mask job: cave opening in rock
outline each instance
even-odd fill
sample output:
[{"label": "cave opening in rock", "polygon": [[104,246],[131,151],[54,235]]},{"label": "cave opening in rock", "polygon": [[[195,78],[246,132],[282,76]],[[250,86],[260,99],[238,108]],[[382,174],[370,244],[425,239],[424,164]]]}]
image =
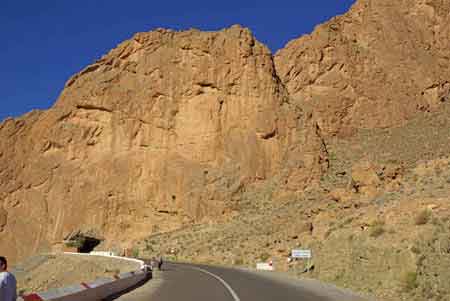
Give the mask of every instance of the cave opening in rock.
[{"label": "cave opening in rock", "polygon": [[88,253],[94,250],[95,247],[101,243],[101,240],[98,239],[93,237],[87,237],[85,236],[83,241],[82,243],[78,248],[78,252],[81,253]]},{"label": "cave opening in rock", "polygon": [[66,240],[66,245],[69,247],[76,248],[77,252],[80,253],[89,253],[94,250],[94,248],[100,244],[101,240],[92,236],[89,236],[82,234],[77,233],[77,234],[73,236]]}]

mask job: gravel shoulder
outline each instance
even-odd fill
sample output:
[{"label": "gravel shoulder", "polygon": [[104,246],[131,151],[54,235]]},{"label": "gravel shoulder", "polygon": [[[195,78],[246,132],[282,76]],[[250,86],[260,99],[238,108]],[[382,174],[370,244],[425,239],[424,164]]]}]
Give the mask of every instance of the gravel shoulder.
[{"label": "gravel shoulder", "polygon": [[347,289],[342,289],[330,284],[323,283],[319,281],[311,279],[301,279],[293,277],[287,274],[278,272],[260,271],[242,268],[239,269],[239,270],[257,275],[271,280],[272,281],[279,282],[297,287],[303,290],[312,292],[318,296],[331,300],[361,301],[376,301],[373,297],[366,296],[362,296],[351,291]]},{"label": "gravel shoulder", "polygon": [[139,268],[138,264],[133,262],[118,259],[99,256],[81,256],[60,254],[62,255],[40,255],[34,256],[13,267],[12,272],[16,276],[18,285],[18,291],[20,294],[25,293],[46,291],[50,289],[63,287],[83,282],[89,282],[101,277],[111,277],[116,274],[135,270]]},{"label": "gravel shoulder", "polygon": [[156,293],[156,291],[162,286],[163,282],[162,272],[156,271],[152,271],[152,278],[143,285],[121,296],[116,299],[111,300],[126,301],[136,301],[147,300]]}]

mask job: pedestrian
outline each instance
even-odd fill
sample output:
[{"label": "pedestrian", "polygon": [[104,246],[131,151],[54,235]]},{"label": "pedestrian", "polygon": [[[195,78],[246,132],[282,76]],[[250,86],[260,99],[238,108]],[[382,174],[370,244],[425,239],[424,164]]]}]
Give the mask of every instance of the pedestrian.
[{"label": "pedestrian", "polygon": [[161,255],[158,262],[158,270],[160,270],[161,272],[163,263],[163,258]]},{"label": "pedestrian", "polygon": [[153,271],[154,269],[155,271],[157,264],[157,262],[156,257],[152,257],[150,264]]},{"label": "pedestrian", "polygon": [[13,274],[7,271],[7,261],[5,257],[1,256],[0,257],[0,300],[3,301],[16,301],[17,297],[17,284],[16,279]]}]

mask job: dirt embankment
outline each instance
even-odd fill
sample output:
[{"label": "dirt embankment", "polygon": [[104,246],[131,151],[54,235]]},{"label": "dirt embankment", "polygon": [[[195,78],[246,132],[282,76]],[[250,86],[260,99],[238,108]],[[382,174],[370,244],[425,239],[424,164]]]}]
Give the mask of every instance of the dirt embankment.
[{"label": "dirt embankment", "polygon": [[[268,178],[263,182],[246,186],[239,197],[228,200],[232,212],[219,220],[209,220],[193,225],[187,225],[175,231],[164,231],[151,235],[137,244],[140,256],[155,256],[159,254],[169,254],[181,261],[254,267],[256,262],[272,260],[277,271],[283,271],[298,277],[312,278],[373,296],[380,300],[450,300],[450,238],[450,103],[443,97],[439,108],[416,116],[395,127],[354,129],[348,136],[324,136],[329,166],[318,183],[300,191],[286,191],[278,177]],[[312,249],[313,257],[310,263],[298,260],[288,264],[287,259],[293,249]]]},{"label": "dirt embankment", "polygon": [[18,284],[18,290],[19,294],[26,293],[43,291],[75,284],[82,282],[88,282],[101,277],[111,277],[116,274],[136,270],[139,264],[133,262],[111,258],[96,256],[57,255],[39,255],[27,259],[13,268],[12,272],[16,275]]}]

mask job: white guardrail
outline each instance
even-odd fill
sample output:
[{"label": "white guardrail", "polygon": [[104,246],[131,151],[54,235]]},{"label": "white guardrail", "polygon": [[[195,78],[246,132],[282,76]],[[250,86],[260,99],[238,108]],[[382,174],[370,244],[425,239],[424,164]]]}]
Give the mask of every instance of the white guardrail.
[{"label": "white guardrail", "polygon": [[148,277],[151,271],[147,265],[143,261],[136,259],[116,256],[112,256],[98,253],[110,253],[108,252],[94,252],[94,254],[85,254],[64,252],[66,254],[80,256],[102,256],[135,262],[139,264],[139,270],[114,275],[114,278],[99,278],[91,282],[85,282],[67,287],[54,289],[43,292],[34,293],[22,296],[17,299],[19,301],[39,301],[43,300],[60,301],[77,301],[81,300],[88,301],[102,300],[110,296],[121,292],[129,288],[134,286]]}]

